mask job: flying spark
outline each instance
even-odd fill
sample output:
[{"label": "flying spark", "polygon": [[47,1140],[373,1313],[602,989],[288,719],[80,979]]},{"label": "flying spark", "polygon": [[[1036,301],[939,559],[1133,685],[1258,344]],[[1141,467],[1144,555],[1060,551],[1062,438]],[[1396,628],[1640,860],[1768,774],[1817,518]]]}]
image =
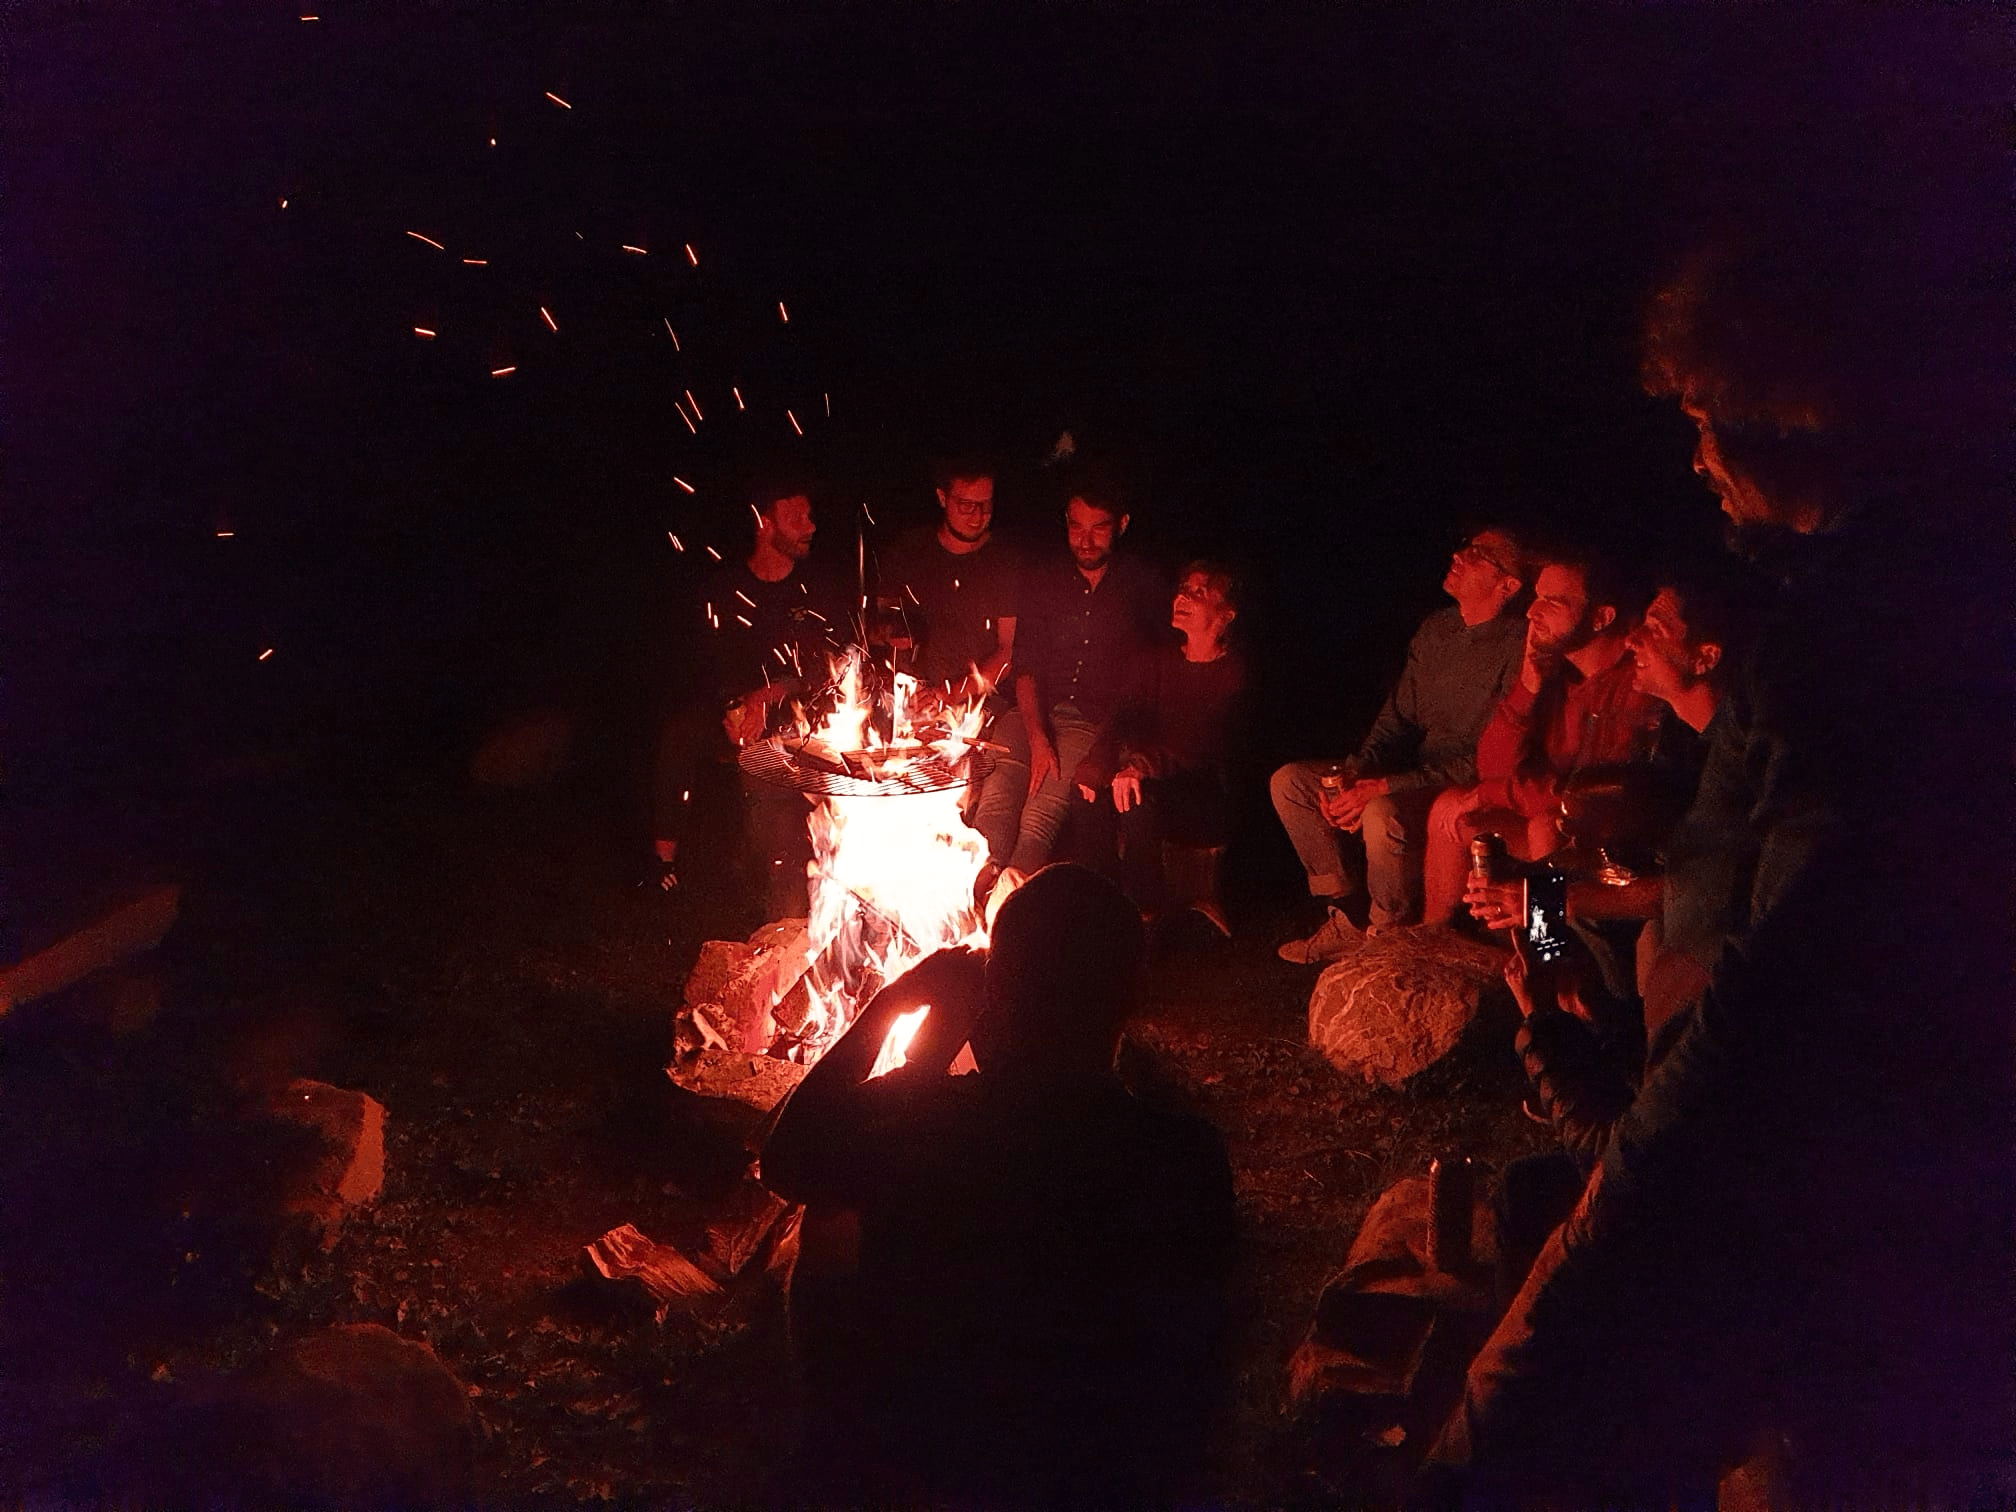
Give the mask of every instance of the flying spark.
[{"label": "flying spark", "polygon": [[787,408],[787,417],[798,435],[802,437],[804,434],[802,427],[791,410]]},{"label": "flying spark", "polygon": [[279,199],[279,208],[284,211],[288,206],[288,200],[285,196]]},{"label": "flying spark", "polygon": [[708,546],[704,548],[712,559],[719,563],[722,559],[722,555],[712,546]]},{"label": "flying spark", "polygon": [[262,662],[273,656],[276,648],[268,647],[259,654],[257,660]]},{"label": "flying spark", "polygon": [[674,533],[668,531],[668,537],[676,551],[683,553],[685,548],[679,537]]},{"label": "flying spark", "polygon": [[487,259],[471,258],[464,258],[462,261],[464,265],[483,266],[487,266]]},{"label": "flying spark", "polygon": [[217,539],[229,539],[234,537],[235,532],[230,530],[220,530],[215,533]]},{"label": "flying spark", "polygon": [[734,596],[751,608],[757,608],[755,602],[739,589],[734,590]]},{"label": "flying spark", "polygon": [[300,22],[317,22],[321,19],[319,14],[304,14],[299,16]]},{"label": "flying spark", "polygon": [[868,502],[864,500],[861,505],[862,511],[870,526],[875,526],[877,522],[875,521],[870,508]]},{"label": "flying spark", "polygon": [[785,306],[784,302],[780,300],[778,303],[778,307],[781,319],[784,323],[788,323],[788,311]]},{"label": "flying spark", "polygon": [[747,410],[738,387],[731,388],[737,404],[738,411],[743,410]]},{"label": "flying spark", "polygon": [[639,255],[648,255],[647,251],[644,247],[627,244],[622,244],[621,249],[627,252]]},{"label": "flying spark", "polygon": [[692,433],[697,435],[697,427],[680,402],[675,399],[675,408]]},{"label": "flying spark", "polygon": [[545,96],[561,107],[570,110],[573,108],[570,103],[551,91],[546,91]]},{"label": "flying spark", "polygon": [[405,234],[412,238],[420,241],[438,250],[445,250],[445,246],[437,241],[416,231],[408,230]]},{"label": "flying spark", "polygon": [[689,259],[690,264],[697,267],[698,263],[697,255],[690,243],[684,245],[684,249]]},{"label": "flying spark", "polygon": [[512,365],[491,369],[491,376],[500,378],[511,374],[517,370],[515,365]]},{"label": "flying spark", "polygon": [[822,395],[825,406],[825,411],[827,418],[831,418],[831,413],[830,392]]},{"label": "flying spark", "polygon": [[415,334],[422,339],[431,340],[435,338],[437,334],[435,330],[416,325],[413,329]]},{"label": "flying spark", "polygon": [[693,485],[674,475],[673,481],[686,492],[690,494],[697,492]]},{"label": "flying spark", "polygon": [[677,335],[668,318],[661,317],[662,320],[675,348],[675,352],[682,351]]},{"label": "flying spark", "polygon": [[737,613],[734,617],[738,622],[742,623],[745,627],[753,629],[753,622]]},{"label": "flying spark", "polygon": [[494,136],[489,138],[488,139],[488,144],[491,148],[495,148],[497,145],[497,140]]},{"label": "flying spark", "polygon": [[539,312],[545,322],[553,332],[557,333],[557,322],[546,307],[540,306]]},{"label": "flying spark", "polygon": [[696,399],[689,388],[684,390],[685,397],[693,412],[696,419],[704,420],[704,415]]}]

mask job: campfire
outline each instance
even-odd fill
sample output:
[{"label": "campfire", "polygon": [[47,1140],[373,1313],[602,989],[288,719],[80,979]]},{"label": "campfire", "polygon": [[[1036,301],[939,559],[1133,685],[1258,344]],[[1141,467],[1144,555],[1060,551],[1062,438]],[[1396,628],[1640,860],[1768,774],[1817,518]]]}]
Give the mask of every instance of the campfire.
[{"label": "campfire", "polygon": [[[879,988],[937,949],[986,945],[986,929],[972,892],[986,860],[986,845],[962,817],[968,791],[985,771],[981,700],[947,704],[905,673],[886,674],[855,647],[834,661],[829,688],[797,714],[795,728],[744,750],[741,763],[749,775],[803,792],[815,800],[807,819],[813,859],[808,871],[809,917],[765,926],[750,942],[709,942],[685,994],[692,1032],[703,1047],[809,1066],[834,1043]],[[926,1007],[901,1017],[882,1048],[873,1075],[902,1066],[906,1048],[929,1012]]]}]

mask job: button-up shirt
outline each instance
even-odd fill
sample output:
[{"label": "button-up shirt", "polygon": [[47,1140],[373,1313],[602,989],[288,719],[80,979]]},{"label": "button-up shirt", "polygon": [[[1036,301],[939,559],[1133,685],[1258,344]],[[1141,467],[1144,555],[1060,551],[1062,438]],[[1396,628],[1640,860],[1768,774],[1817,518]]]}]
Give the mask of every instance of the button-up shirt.
[{"label": "button-up shirt", "polygon": [[1015,650],[1016,677],[1034,677],[1039,708],[1070,704],[1094,724],[1109,721],[1137,679],[1136,662],[1157,642],[1156,627],[1166,624],[1170,605],[1162,575],[1129,556],[1115,553],[1095,587],[1065,554],[1032,565],[1024,579]]}]

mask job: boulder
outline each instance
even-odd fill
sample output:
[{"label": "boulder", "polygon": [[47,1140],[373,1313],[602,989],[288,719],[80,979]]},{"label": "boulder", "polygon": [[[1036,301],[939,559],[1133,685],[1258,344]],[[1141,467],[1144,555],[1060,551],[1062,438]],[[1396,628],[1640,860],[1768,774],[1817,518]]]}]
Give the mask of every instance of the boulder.
[{"label": "boulder", "polygon": [[1502,978],[1503,953],[1445,929],[1406,929],[1381,932],[1321,973],[1309,1002],[1309,1038],[1341,1072],[1389,1087],[1399,1087],[1445,1057],[1482,1014],[1508,1009],[1511,998]]},{"label": "boulder", "polygon": [[274,1099],[271,1110],[281,1121],[306,1127],[318,1137],[316,1155],[291,1176],[284,1201],[286,1210],[307,1215],[320,1225],[324,1248],[333,1245],[347,1211],[374,1200],[382,1187],[385,1167],[385,1107],[369,1095],[299,1078],[287,1084]]},{"label": "boulder", "polygon": [[377,1324],[336,1326],[293,1340],[235,1383],[219,1406],[217,1456],[207,1471],[238,1504],[365,1506],[460,1505],[471,1492],[474,1431],[468,1389],[425,1344],[403,1338]]}]

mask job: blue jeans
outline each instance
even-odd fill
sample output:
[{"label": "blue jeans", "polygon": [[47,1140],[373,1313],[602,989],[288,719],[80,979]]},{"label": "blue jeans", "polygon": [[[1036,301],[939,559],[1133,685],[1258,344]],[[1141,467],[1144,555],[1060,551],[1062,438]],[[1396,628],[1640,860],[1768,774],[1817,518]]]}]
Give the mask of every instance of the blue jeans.
[{"label": "blue jeans", "polygon": [[993,728],[989,737],[1008,749],[998,755],[983,788],[972,822],[988,844],[990,860],[1030,874],[1049,862],[1071,804],[1073,771],[1091,749],[1102,728],[1084,718],[1073,704],[1058,704],[1050,710],[1050,734],[1059,769],[1030,792],[1029,741],[1018,711],[1009,711]]}]

